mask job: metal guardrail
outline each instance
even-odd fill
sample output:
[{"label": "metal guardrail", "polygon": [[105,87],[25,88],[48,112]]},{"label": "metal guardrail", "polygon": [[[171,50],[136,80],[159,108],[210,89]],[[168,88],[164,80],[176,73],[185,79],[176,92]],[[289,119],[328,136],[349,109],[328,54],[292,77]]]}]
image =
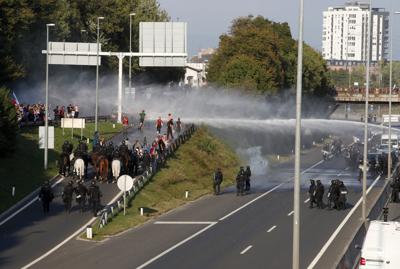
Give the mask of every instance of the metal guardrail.
[{"label": "metal guardrail", "polygon": [[[123,210],[124,204],[124,194],[125,193],[121,192],[114,202],[109,204],[96,214],[100,216],[99,227],[100,229],[107,225],[110,220],[119,214],[119,212]],[[154,174],[156,174],[160,167],[157,164],[157,169],[154,171],[152,171],[151,167],[142,174],[134,178],[134,184],[131,190],[126,192],[126,202],[131,201],[135,196],[150,180]],[[168,158],[183,144],[192,136],[196,129],[195,125],[192,124],[169,145],[164,155],[161,159],[161,166],[165,163]]]},{"label": "metal guardrail", "polygon": [[[20,128],[29,127],[33,127],[45,125],[43,121],[38,121],[34,122],[30,121],[23,121],[23,120],[19,122],[19,126]],[[103,121],[105,122],[113,120],[115,120],[112,116],[108,116],[104,115],[105,116],[98,116],[98,120],[99,122]],[[84,117],[78,117],[85,119],[86,123],[91,123],[95,121],[95,117],[93,116],[88,116]],[[57,126],[61,124],[61,120],[49,120],[49,125],[52,125]]]}]

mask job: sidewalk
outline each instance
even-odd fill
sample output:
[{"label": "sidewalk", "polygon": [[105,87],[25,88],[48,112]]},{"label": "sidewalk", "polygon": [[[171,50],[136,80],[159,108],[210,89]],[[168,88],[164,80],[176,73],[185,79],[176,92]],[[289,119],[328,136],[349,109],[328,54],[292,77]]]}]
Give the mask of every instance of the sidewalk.
[{"label": "sidewalk", "polygon": [[[42,212],[41,203],[37,200],[23,210],[12,218],[0,226],[0,268],[19,268],[29,263],[43,254],[61,242],[87,223],[93,216],[89,210],[83,213],[80,213],[75,202],[71,214],[65,213],[61,195],[63,189],[68,180],[63,180],[52,189],[56,197],[50,206],[50,214],[45,216]],[[137,138],[141,143],[145,135],[149,144],[155,136],[155,128],[147,125],[142,134],[135,129],[130,129],[128,136],[130,142],[134,143]],[[118,187],[114,184],[99,183],[100,188],[103,195],[101,204],[105,205],[113,199],[119,192]],[[123,138],[123,134],[118,134],[112,138],[113,144],[119,144]]]}]

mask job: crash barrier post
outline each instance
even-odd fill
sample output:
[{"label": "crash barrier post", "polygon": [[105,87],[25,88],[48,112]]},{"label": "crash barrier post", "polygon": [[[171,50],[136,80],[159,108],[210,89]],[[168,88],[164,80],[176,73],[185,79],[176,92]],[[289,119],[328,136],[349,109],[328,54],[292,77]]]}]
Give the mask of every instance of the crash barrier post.
[{"label": "crash barrier post", "polygon": [[[357,231],[354,236],[348,244],[346,250],[342,256],[336,267],[337,269],[350,268],[348,269],[357,268],[360,255],[360,250],[354,246],[362,246],[367,231],[364,223],[360,223]],[[385,208],[389,201],[391,192],[390,187],[390,181],[387,179],[379,197],[375,202],[368,214],[368,219],[371,220],[379,219],[382,215],[382,209]],[[400,173],[400,168],[398,163],[393,172],[393,179]]]},{"label": "crash barrier post", "polygon": [[[137,193],[142,189],[165,163],[168,157],[172,155],[175,151],[191,137],[196,130],[195,124],[192,124],[177,137],[168,147],[163,154],[165,156],[160,156],[160,160],[157,160],[157,164],[155,170],[149,168],[142,173],[142,174],[135,177],[133,187],[130,191],[126,192],[126,196],[129,201],[134,198]],[[112,203],[104,207],[98,214],[100,216],[99,221],[99,229],[103,228],[109,223],[111,219],[118,215],[121,210],[123,210],[123,198],[124,194],[122,191],[114,203]]]}]

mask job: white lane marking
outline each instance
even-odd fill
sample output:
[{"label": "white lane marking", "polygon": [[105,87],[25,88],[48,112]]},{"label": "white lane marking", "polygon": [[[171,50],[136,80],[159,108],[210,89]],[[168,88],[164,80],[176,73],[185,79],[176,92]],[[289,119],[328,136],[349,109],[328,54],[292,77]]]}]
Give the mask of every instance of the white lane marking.
[{"label": "white lane marking", "polygon": [[93,218],[80,228],[74,233],[63,241],[51,249],[47,252],[30,263],[22,267],[21,269],[25,269],[30,267],[51,254],[62,246],[70,240],[75,237],[85,229],[89,225],[94,221],[97,219],[94,216]]},{"label": "white lane marking", "polygon": [[290,215],[294,214],[294,211],[291,211],[290,214],[289,212],[287,216],[292,216]]},{"label": "white lane marking", "polygon": [[[92,217],[87,223],[82,226],[76,231],[71,235],[63,241],[48,251],[44,254],[28,264],[21,268],[21,269],[25,269],[30,267],[37,263],[48,256],[61,247],[73,238],[80,234],[83,231],[92,223],[96,220],[96,217]],[[108,204],[108,205],[111,204],[117,200],[122,191],[121,190]]]},{"label": "white lane marking", "polygon": [[156,260],[160,258],[173,250],[187,242],[192,239],[209,229],[217,223],[214,223],[207,226],[196,233],[185,239],[179,242],[163,252],[139,266],[135,269],[141,269],[147,266]]},{"label": "white lane marking", "polygon": [[[8,221],[14,217],[22,211],[28,207],[36,201],[38,200],[38,196],[37,196],[34,198],[22,207],[9,216],[7,218],[0,222],[0,226],[1,226]],[[64,178],[63,175],[59,180],[52,184],[52,188],[58,184],[65,179]]]},{"label": "white lane marking", "polygon": [[304,203],[308,203],[310,200],[310,198],[309,198],[305,200]]},{"label": "white lane marking", "polygon": [[218,222],[206,221],[157,221],[153,223],[156,224],[170,224],[175,225],[173,224],[180,225],[203,225],[207,224],[207,225],[211,224],[215,224]]},{"label": "white lane marking", "polygon": [[350,167],[346,167],[344,170],[346,171],[349,170]]},{"label": "white lane marking", "polygon": [[[312,269],[317,263],[325,252],[341,230],[362,202],[362,198],[360,198],[356,204],[346,216],[328,240],[314,259],[307,268],[308,269]],[[381,176],[379,175],[370,186],[367,191],[366,194],[368,194],[374,186],[377,183]]]},{"label": "white lane marking", "polygon": [[[236,213],[242,209],[248,206],[258,200],[267,195],[273,191],[277,189],[283,185],[289,182],[294,178],[292,176],[292,178],[278,185],[273,188],[262,194],[250,201],[240,207],[236,209],[219,219],[219,221],[222,221],[227,218]],[[321,160],[310,167],[302,171],[301,174],[303,174],[317,166],[324,162],[324,160]]]},{"label": "white lane marking", "polygon": [[272,232],[277,226],[275,225],[271,227],[267,232],[268,233]]},{"label": "white lane marking", "polygon": [[240,255],[243,255],[244,254],[254,246],[250,245],[249,246],[245,248],[241,253],[240,251]]}]

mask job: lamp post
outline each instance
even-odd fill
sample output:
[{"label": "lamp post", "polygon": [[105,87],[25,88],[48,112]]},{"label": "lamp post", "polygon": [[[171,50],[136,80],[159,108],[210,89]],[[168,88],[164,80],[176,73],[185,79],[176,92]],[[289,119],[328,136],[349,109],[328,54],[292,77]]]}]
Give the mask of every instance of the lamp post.
[{"label": "lamp post", "polygon": [[366,226],[367,219],[366,210],[366,182],[367,178],[368,146],[368,108],[369,94],[370,72],[370,63],[371,49],[370,51],[371,46],[372,20],[372,0],[369,0],[369,11],[367,35],[367,47],[366,45],[367,50],[366,57],[367,55],[366,64],[366,83],[365,104],[364,127],[364,134],[363,165],[363,169],[362,192],[362,220]]},{"label": "lamp post", "polygon": [[296,113],[295,148],[295,166],[294,189],[294,207],[293,228],[292,265],[292,269],[299,269],[299,256],[300,234],[300,179],[300,167],[301,133],[301,111],[302,89],[302,80],[303,58],[303,32],[304,10],[304,0],[300,0],[299,19],[299,27],[298,50],[297,73],[296,98]]},{"label": "lamp post", "polygon": [[[392,38],[393,32],[393,28],[392,15],[390,15],[390,58],[389,85],[389,128],[388,132],[389,136],[389,143],[388,148],[389,152],[388,157],[388,168],[387,177],[389,181],[391,178],[392,160],[391,155],[392,151],[391,136],[391,125],[392,105],[392,96],[393,80],[393,36]],[[397,16],[400,12],[394,12]]]},{"label": "lamp post", "polygon": [[46,52],[47,50],[46,57],[46,72],[45,93],[45,120],[45,129],[44,148],[44,169],[47,170],[48,166],[48,77],[49,67],[48,69],[49,63],[49,28],[54,26],[56,25],[52,23],[50,24],[46,24],[47,35],[46,36]]},{"label": "lamp post", "polygon": [[100,20],[104,19],[104,17],[97,17],[97,49],[96,68],[96,93],[95,112],[95,132],[99,131],[98,130],[98,105],[99,99],[98,86],[99,68],[99,40],[100,24],[99,26]]},{"label": "lamp post", "polygon": [[[132,16],[134,16],[137,14],[133,12],[129,14],[130,26],[129,31],[130,35],[129,40],[129,52],[132,53]],[[130,54],[129,59],[129,94],[131,94],[131,60],[132,56]]]}]

